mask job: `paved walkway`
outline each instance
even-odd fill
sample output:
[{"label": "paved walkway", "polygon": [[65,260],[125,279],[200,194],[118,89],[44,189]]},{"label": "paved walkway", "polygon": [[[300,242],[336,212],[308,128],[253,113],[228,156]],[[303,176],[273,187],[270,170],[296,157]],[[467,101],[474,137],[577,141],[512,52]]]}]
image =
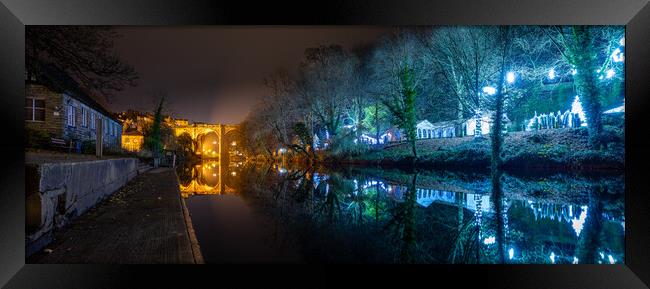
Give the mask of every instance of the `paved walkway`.
[{"label": "paved walkway", "polygon": [[83,154],[70,153],[47,151],[42,150],[38,151],[31,150],[25,152],[25,163],[28,164],[53,163],[69,162],[73,162],[92,161],[103,159],[107,159],[126,158],[131,156],[109,155],[105,155],[101,158],[96,157],[95,155]]},{"label": "paved walkway", "polygon": [[202,263],[202,259],[190,226],[189,234],[182,202],[180,198],[178,182],[175,172],[167,168],[158,168],[136,177],[123,188],[76,220],[63,231],[54,234],[55,241],[40,252],[36,253],[27,259],[27,263],[65,263],[142,264],[171,263],[177,264]]}]

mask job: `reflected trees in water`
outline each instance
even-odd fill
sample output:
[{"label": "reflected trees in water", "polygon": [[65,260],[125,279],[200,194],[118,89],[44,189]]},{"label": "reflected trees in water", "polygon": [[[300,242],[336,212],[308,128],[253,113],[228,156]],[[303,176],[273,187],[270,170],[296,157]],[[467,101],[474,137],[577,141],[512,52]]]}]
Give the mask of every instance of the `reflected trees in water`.
[{"label": "reflected trees in water", "polygon": [[616,187],[622,183],[621,177],[594,179],[565,176],[534,177],[530,178],[518,177],[500,172],[490,175],[424,171],[413,172],[370,170],[338,170],[308,167],[296,169],[282,168],[271,164],[267,166],[246,166],[237,172],[236,192],[260,216],[268,220],[266,224],[273,233],[269,246],[281,246],[281,242],[294,244],[306,262],[325,263],[456,263],[466,264],[487,263],[571,263],[578,259],[580,263],[610,262],[609,254],[614,262],[623,262],[622,189]]}]

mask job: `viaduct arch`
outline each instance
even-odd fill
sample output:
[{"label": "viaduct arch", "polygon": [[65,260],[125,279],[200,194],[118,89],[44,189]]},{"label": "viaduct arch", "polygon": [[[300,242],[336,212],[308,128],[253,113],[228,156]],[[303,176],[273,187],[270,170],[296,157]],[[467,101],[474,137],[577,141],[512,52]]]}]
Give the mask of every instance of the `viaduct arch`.
[{"label": "viaduct arch", "polygon": [[192,124],[183,124],[174,126],[174,133],[176,137],[186,134],[190,136],[197,144],[194,149],[194,152],[204,158],[218,158],[223,159],[228,157],[230,151],[230,147],[235,147],[237,143],[237,140],[233,140],[233,136],[239,136],[239,125],[219,124],[194,123]]}]

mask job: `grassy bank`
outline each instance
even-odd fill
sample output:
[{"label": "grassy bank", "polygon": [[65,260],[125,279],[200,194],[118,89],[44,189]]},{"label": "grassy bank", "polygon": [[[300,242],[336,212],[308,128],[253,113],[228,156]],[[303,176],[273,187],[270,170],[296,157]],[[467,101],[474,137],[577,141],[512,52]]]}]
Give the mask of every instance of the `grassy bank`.
[{"label": "grassy bank", "polygon": [[[624,170],[624,156],[625,150],[623,129],[619,127],[605,126],[605,138],[608,144],[606,149],[600,150],[594,150],[589,147],[586,128],[572,129],[559,129],[528,132],[512,132],[507,134],[505,138],[502,155],[505,169],[545,169],[568,170]],[[481,169],[490,167],[491,145],[489,137],[475,138],[471,136],[460,138],[417,140],[418,157],[415,161],[415,167],[432,168],[468,168]],[[414,163],[409,144],[401,143],[355,155],[345,157],[329,156],[325,161],[359,165],[374,165],[390,167],[395,166],[410,166]]]}]

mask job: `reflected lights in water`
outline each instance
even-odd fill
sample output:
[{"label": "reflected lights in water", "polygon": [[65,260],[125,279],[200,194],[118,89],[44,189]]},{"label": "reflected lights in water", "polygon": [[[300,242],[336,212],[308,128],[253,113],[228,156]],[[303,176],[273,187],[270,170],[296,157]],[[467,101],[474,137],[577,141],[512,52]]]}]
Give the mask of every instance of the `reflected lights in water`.
[{"label": "reflected lights in water", "polygon": [[[300,245],[311,247],[317,260],[344,260],[347,256],[337,256],[337,252],[344,250],[370,258],[386,258],[394,253],[384,253],[394,234],[385,234],[386,227],[393,226],[400,232],[406,224],[415,224],[415,247],[430,254],[446,254],[438,248],[463,247],[460,252],[467,255],[449,262],[467,262],[480,255],[478,262],[485,263],[502,262],[495,257],[497,248],[507,248],[507,258],[513,263],[578,263],[577,252],[584,231],[594,229],[587,225],[589,207],[584,204],[583,188],[591,186],[588,179],[571,180],[564,176],[553,180],[545,179],[544,188],[550,187],[563,193],[562,198],[541,197],[538,179],[528,180],[508,176],[504,183],[503,197],[495,209],[489,178],[484,176],[459,177],[455,174],[431,177],[421,173],[417,178],[414,198],[409,198],[410,180],[414,175],[393,173],[390,178],[374,177],[375,172],[364,174],[346,172],[298,171],[276,164],[266,168],[246,167],[242,170],[224,172],[227,177],[235,176],[247,180],[259,180],[260,183],[242,182],[245,198],[252,198],[251,206],[269,211],[265,212],[287,235],[305,238]],[[608,235],[596,249],[601,252],[600,259],[586,262],[621,263],[624,258],[623,252],[624,236],[620,226],[624,226],[619,205],[611,205],[603,213],[603,233]],[[347,244],[332,245],[331,240],[350,240],[350,244],[364,242],[362,247],[339,248]],[[405,208],[416,208],[411,221],[403,221]],[[282,188],[282,195],[300,197],[294,198],[274,198],[278,188]],[[421,263],[432,262],[424,257],[415,261]],[[437,260],[448,260],[449,256],[436,256]],[[575,188],[576,193],[569,193],[563,188]],[[619,181],[614,180],[613,187],[621,187]],[[496,208],[503,213],[502,217],[496,216]],[[273,208],[282,213],[275,215]],[[414,207],[407,204],[412,200]]]}]

